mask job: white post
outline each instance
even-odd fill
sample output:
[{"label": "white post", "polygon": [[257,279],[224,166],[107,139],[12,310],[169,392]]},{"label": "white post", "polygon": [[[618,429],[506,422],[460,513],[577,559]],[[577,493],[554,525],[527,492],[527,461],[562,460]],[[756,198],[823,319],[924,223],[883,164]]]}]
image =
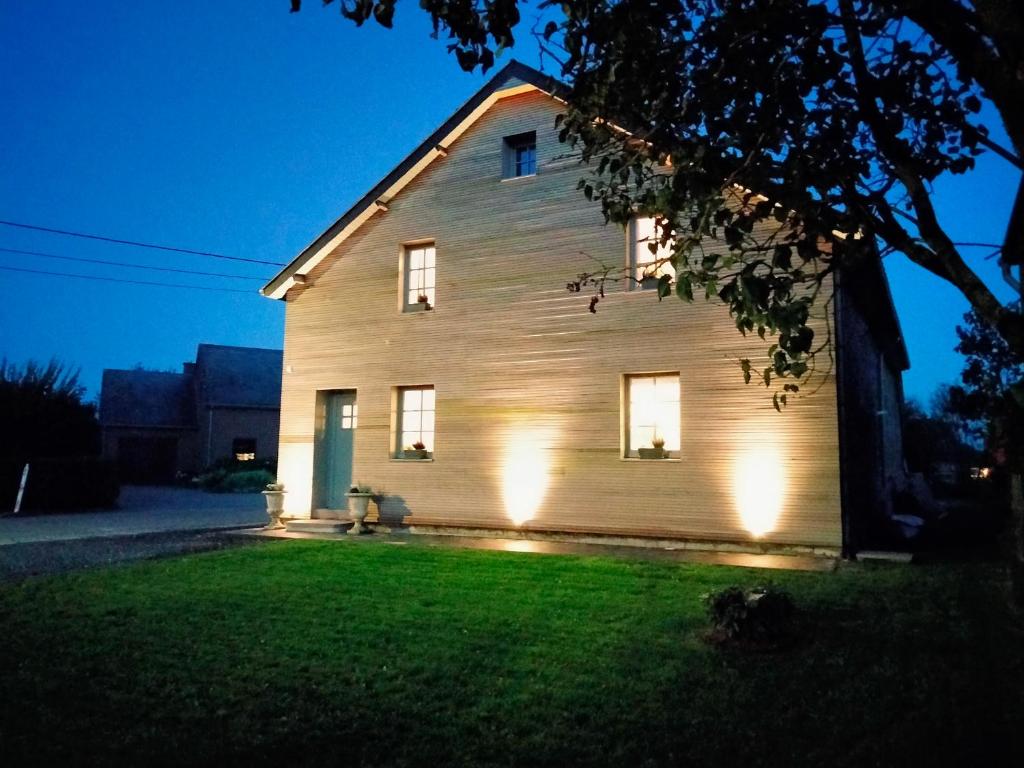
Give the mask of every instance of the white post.
[{"label": "white post", "polygon": [[29,472],[29,464],[26,463],[22,472],[20,484],[15,503],[13,514],[18,514],[20,510]]}]

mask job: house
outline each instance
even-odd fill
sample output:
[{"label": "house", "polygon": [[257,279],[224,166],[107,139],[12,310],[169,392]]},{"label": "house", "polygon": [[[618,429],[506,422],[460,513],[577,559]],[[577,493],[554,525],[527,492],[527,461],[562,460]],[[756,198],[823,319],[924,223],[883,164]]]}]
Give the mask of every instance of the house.
[{"label": "house", "polygon": [[104,370],[100,398],[100,416],[103,456],[117,461],[122,482],[157,483],[171,482],[178,474],[194,474],[221,459],[251,460],[277,457],[282,355],[280,350],[199,344],[195,361],[185,363],[181,373],[140,370]]},{"label": "house", "polygon": [[581,165],[556,138],[557,84],[532,68],[511,63],[263,288],[263,295],[286,302],[279,480],[287,487],[286,512],[300,528],[303,520],[347,518],[345,493],[353,482],[373,487],[382,521],[422,530],[457,529],[686,540],[698,545],[852,551],[889,508],[890,487],[903,476],[899,421],[906,354],[880,263],[841,278],[831,317],[837,337],[837,365],[814,394],[794,399],[781,415],[764,389],[743,383],[737,360],[766,354],[760,339],[741,337],[721,304],[657,300],[656,292],[626,285],[610,291],[596,314],[565,283],[600,261],[642,271],[651,257],[642,237],[651,222],[637,219],[626,231],[605,224],[600,209],[576,190]]}]

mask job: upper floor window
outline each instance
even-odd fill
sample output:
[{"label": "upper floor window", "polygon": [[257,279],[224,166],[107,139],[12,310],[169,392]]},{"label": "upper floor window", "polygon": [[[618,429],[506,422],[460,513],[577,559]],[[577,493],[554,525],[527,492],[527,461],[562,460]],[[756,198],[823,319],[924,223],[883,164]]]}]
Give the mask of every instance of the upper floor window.
[{"label": "upper floor window", "polygon": [[641,458],[664,458],[677,457],[680,449],[680,390],[678,373],[628,375],[625,379],[627,412],[623,421],[626,428],[626,456]]},{"label": "upper floor window", "polygon": [[405,246],[404,263],[404,283],[403,294],[405,311],[429,310],[433,308],[435,301],[436,272],[435,265],[435,247],[433,243]]},{"label": "upper floor window", "polygon": [[629,227],[629,252],[631,273],[635,281],[634,287],[645,288],[656,286],[658,280],[662,275],[675,276],[674,268],[668,260],[673,250],[671,241],[662,247],[653,217],[633,217]]},{"label": "upper floor window", "polygon": [[511,178],[536,175],[536,131],[505,137],[503,151],[503,178]]},{"label": "upper floor window", "polygon": [[434,450],[434,432],[435,394],[433,386],[399,387],[397,394],[397,420],[395,432],[397,439],[395,454],[397,458],[430,458]]}]

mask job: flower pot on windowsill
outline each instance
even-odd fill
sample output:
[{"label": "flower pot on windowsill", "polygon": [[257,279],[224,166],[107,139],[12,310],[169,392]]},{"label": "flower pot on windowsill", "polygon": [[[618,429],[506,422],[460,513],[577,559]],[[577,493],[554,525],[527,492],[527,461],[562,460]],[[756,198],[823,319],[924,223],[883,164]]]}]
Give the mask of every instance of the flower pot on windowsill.
[{"label": "flower pot on windowsill", "polygon": [[268,515],[270,519],[270,521],[264,530],[277,530],[285,527],[280,518],[283,511],[283,506],[285,493],[284,486],[279,484],[268,484],[266,490],[262,491],[266,501]]},{"label": "flower pot on windowsill", "polygon": [[417,302],[414,304],[408,307],[409,311],[419,312],[420,311],[428,311],[432,308],[428,296],[424,294],[420,294],[417,298]]},{"label": "flower pot on windowsill", "polygon": [[365,531],[363,524],[368,513],[369,503],[373,496],[372,491],[366,490],[361,490],[354,486],[351,491],[346,494],[348,505],[348,510],[354,526],[348,531],[348,534],[357,535]]},{"label": "flower pot on windowsill", "polygon": [[402,453],[402,458],[409,460],[425,460],[431,458],[431,453],[425,449],[418,449],[411,448],[407,449],[404,449]]},{"label": "flower pot on windowsill", "polygon": [[668,454],[662,447],[654,447],[650,448],[638,448],[638,455],[640,459],[663,459],[668,458]]},{"label": "flower pot on windowsill", "polygon": [[656,276],[645,276],[640,281],[638,287],[643,290],[652,290],[658,288],[659,278]]}]

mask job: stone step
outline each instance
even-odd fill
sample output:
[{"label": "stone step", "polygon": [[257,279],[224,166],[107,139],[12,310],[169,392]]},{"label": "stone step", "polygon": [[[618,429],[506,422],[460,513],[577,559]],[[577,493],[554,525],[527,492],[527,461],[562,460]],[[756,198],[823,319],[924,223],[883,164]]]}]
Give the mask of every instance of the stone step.
[{"label": "stone step", "polygon": [[344,533],[352,524],[348,521],[343,521],[331,519],[295,519],[285,521],[286,525],[286,530],[292,532],[315,533]]}]

